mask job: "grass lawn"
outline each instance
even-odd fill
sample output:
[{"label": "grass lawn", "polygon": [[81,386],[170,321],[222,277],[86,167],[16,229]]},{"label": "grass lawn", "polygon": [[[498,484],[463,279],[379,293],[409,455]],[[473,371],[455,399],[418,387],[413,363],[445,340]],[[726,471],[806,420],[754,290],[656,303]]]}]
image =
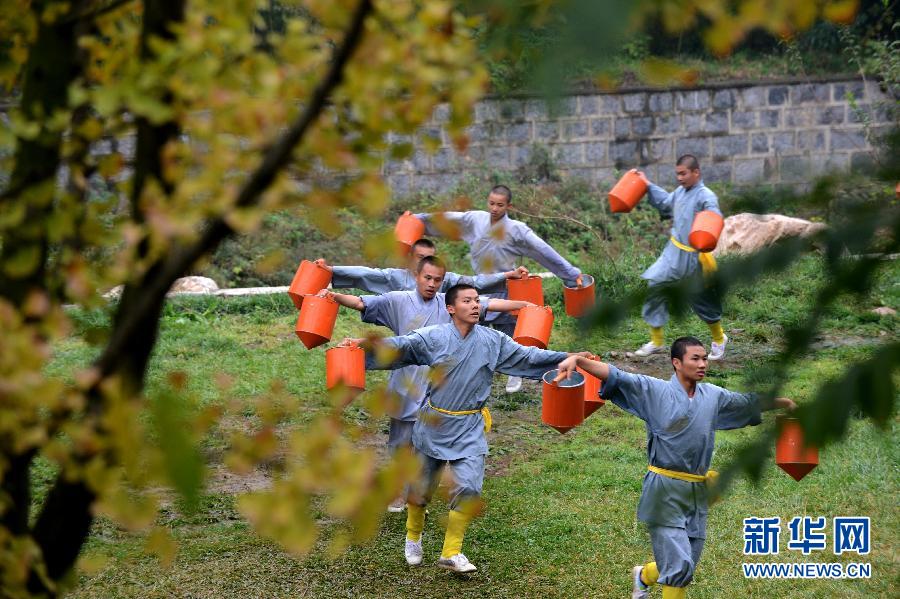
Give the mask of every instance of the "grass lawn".
[{"label": "grass lawn", "polygon": [[[430,565],[439,555],[446,504],[440,499],[431,505],[425,540],[425,567],[407,568],[402,555],[405,515],[387,514],[374,541],[331,559],[321,550],[335,526],[323,520],[321,548],[305,559],[293,557],[254,532],[234,508],[237,494],[268,483],[267,470],[247,477],[226,474],[220,460],[225,435],[215,431],[203,446],[212,468],[200,509],[191,514],[180,513],[177,501],[169,501],[159,517],[179,542],[178,556],[168,569],[143,551],[145,536],[121,530],[100,518],[84,552],[93,567],[83,567],[71,597],[624,597],[630,592],[630,568],[652,556],[648,536],[634,515],[646,462],[644,424],[609,403],[583,425],[564,436],[540,423],[540,396],[538,384],[527,381],[523,392],[507,397],[502,390],[503,377],[495,377],[494,426],[484,496],[488,509],[468,531],[463,551],[480,569],[470,577],[453,576]],[[900,578],[898,532],[898,422],[895,417],[886,431],[877,431],[867,422],[855,420],[845,443],[822,450],[819,467],[798,483],[769,463],[758,486],[741,479],[724,501],[712,507],[706,548],[690,592],[690,597],[886,597]],[[224,372],[236,380],[231,394],[238,402],[266,392],[272,379],[282,379],[304,407],[287,426],[303,428],[326,407],[323,349],[306,351],[292,333],[296,313],[286,296],[223,300],[205,299],[174,300],[167,308],[149,379],[149,393],[160,386],[168,371],[186,371],[189,391],[200,405],[223,401],[215,376]],[[819,281],[820,257],[811,254],[782,276],[737,291],[726,300],[725,329],[732,341],[726,361],[712,366],[708,381],[747,391],[762,380],[783,337],[783,327],[800,321]],[[900,264],[888,263],[869,299],[843,301],[829,314],[815,351],[794,371],[786,393],[801,402],[811,400],[819,385],[841,372],[844,361],[865,357],[883,340],[897,338],[898,317],[872,315],[869,309],[880,304],[900,308]],[[871,516],[873,549],[869,556],[833,555],[830,549],[807,556],[786,549],[787,531],[783,525],[781,554],[764,559],[743,557],[742,519],[751,516],[780,516],[783,522],[802,515],[829,517],[828,542],[832,539],[830,519],[836,516]],[[667,378],[671,371],[664,356],[627,360],[623,353],[645,342],[646,330],[635,307],[630,318],[615,331],[581,331],[574,320],[557,316],[551,346],[560,349],[592,349],[619,366]],[[872,579],[828,581],[749,581],[739,570],[743,561],[872,563]],[[50,370],[64,376],[96,351],[73,337],[60,343]],[[360,443],[382,444],[387,420],[372,418],[358,400],[344,414],[364,428]],[[719,432],[714,466],[723,466],[759,429]],[[707,327],[691,316],[671,322],[667,337],[693,333],[708,341]],[[350,312],[342,312],[333,339],[370,330]],[[600,263],[595,270],[600,281],[637,275],[640,259],[611,273]],[[557,281],[550,281],[546,295],[556,314],[563,314]],[[104,314],[76,314],[80,328],[103,326]],[[37,493],[41,493],[53,474],[45,466],[37,469]],[[386,378],[380,372],[369,378],[374,384]],[[762,427],[772,426],[775,417],[766,415]]]}]

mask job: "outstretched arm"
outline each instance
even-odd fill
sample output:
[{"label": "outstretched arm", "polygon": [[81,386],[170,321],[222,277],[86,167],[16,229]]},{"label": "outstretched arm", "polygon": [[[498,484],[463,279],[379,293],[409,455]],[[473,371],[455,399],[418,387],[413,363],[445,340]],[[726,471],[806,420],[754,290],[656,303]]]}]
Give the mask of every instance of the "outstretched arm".
[{"label": "outstretched arm", "polygon": [[336,293],[326,289],[322,289],[316,295],[319,297],[324,297],[329,298],[341,305],[361,312],[366,308],[361,298],[356,296],[345,294]]},{"label": "outstretched arm", "polygon": [[514,300],[491,298],[487,304],[487,310],[495,312],[513,312],[529,306],[536,306],[531,302],[518,300]]},{"label": "outstretched arm", "polygon": [[791,399],[784,397],[775,398],[768,401],[754,393],[739,393],[723,389],[719,397],[716,426],[717,430],[727,430],[758,425],[761,421],[761,412],[776,409],[785,409],[792,412],[797,406]]},{"label": "outstretched arm", "polygon": [[424,339],[418,332],[414,331],[406,335],[375,339],[359,339],[345,338],[338,346],[357,345],[365,349],[366,359],[365,366],[367,370],[393,370],[411,365],[431,365],[433,358]]},{"label": "outstretched arm", "polygon": [[568,286],[572,287],[580,284],[581,272],[564,258],[551,246],[542,239],[529,228],[525,233],[516,243],[517,249],[524,255],[536,261],[551,271]]},{"label": "outstretched arm", "polygon": [[793,411],[797,408],[797,404],[792,400],[788,398],[784,397],[780,397],[774,399],[771,406],[763,408],[763,411],[766,411],[774,409],[783,409],[789,411]]},{"label": "outstretched arm", "polygon": [[470,228],[471,224],[467,212],[463,212],[447,211],[448,212],[425,213],[420,213],[413,215],[425,224],[425,234],[431,236],[437,236],[451,238],[459,238],[465,235],[466,231]]},{"label": "outstretched arm", "polygon": [[330,266],[324,259],[319,258],[314,263],[332,271],[332,288],[353,288],[378,294],[386,293],[396,289],[391,284],[390,269],[373,268],[362,266]]},{"label": "outstretched arm", "polygon": [[571,355],[561,362],[558,366],[559,373],[554,382],[558,382],[562,380],[570,378],[571,374],[579,368],[604,381],[608,380],[609,374],[609,367],[606,363],[589,359],[589,352],[582,352],[578,354]]},{"label": "outstretched arm", "polygon": [[520,266],[515,269],[510,271],[487,274],[471,275],[462,275],[451,272],[446,272],[442,288],[442,292],[457,284],[466,284],[474,286],[480,293],[494,293],[503,291],[507,280],[524,278],[530,274],[525,266]]},{"label": "outstretched arm", "polygon": [[636,173],[647,186],[647,193],[650,204],[660,212],[664,217],[668,218],[672,216],[673,203],[674,197],[674,192],[670,193],[661,187],[649,181],[645,173],[636,169],[632,169],[631,172]]}]

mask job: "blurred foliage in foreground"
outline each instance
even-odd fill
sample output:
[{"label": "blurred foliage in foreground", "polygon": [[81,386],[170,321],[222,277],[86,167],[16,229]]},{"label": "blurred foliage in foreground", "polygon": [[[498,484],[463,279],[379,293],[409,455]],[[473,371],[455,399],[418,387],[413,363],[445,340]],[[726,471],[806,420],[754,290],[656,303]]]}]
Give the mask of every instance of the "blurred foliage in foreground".
[{"label": "blurred foliage in foreground", "polygon": [[[464,129],[489,79],[473,39],[476,28],[488,28],[493,48],[509,47],[522,28],[549,25],[558,36],[534,71],[543,89],[560,92],[565,64],[588,55],[598,62],[628,34],[632,21],[658,14],[671,34],[699,29],[706,48],[723,56],[757,27],[780,35],[809,28],[818,18],[849,23],[859,3],[852,0],[761,0],[739,4],[701,0],[523,2],[496,0],[467,4],[465,14],[443,0],[313,0],[293,2],[282,33],[265,32],[264,3],[251,0],[14,0],[0,3],[0,86],[17,102],[0,132],[0,472],[0,580],[6,596],[61,594],[98,513],[127,529],[153,528],[158,486],[176,488],[189,508],[204,480],[204,461],[196,445],[216,420],[253,416],[229,438],[226,465],[239,473],[281,451],[286,465],[272,488],[242,496],[238,507],[255,528],[298,555],[311,550],[319,530],[310,505],[322,498],[325,514],[347,524],[331,541],[332,552],[374,534],[383,507],[413,473],[414,460],[407,454],[379,466],[371,450],[359,449],[345,434],[339,410],[281,438],[276,425],[297,409],[296,400],[278,380],[260,384],[253,414],[230,412],[230,377],[218,377],[223,403],[192,412],[183,372],[166,372],[164,387],[146,395],[147,373],[168,288],[230,237],[257,230],[266,214],[303,205],[312,224],[332,236],[342,232],[334,210],[354,206],[370,218],[381,214],[389,203],[389,190],[379,175],[382,158],[410,156],[412,145],[388,134],[412,134],[442,102],[449,106],[447,129],[459,151],[468,147]],[[52,347],[73,328],[63,305],[103,306],[100,291],[118,284],[126,286],[107,327],[85,328],[85,339],[98,348],[91,366],[63,377],[45,374]],[[38,455],[54,466],[55,478],[32,514],[32,471]],[[170,561],[176,545],[164,528],[149,533],[147,549]],[[833,273],[839,286],[865,274],[836,254]],[[371,259],[387,260],[394,245],[389,234],[374,236],[369,245]],[[113,193],[96,198],[89,183],[99,178],[113,182]],[[675,64],[655,64],[661,80],[685,77]],[[280,255],[262,256],[258,268],[277,266]],[[385,406],[375,393],[373,412]],[[133,147],[118,145],[133,137]]]}]

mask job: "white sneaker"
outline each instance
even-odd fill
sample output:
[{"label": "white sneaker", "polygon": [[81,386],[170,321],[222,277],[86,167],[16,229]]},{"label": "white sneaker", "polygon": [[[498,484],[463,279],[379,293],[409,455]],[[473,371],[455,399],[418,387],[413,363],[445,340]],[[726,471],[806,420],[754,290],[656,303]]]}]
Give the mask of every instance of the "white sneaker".
[{"label": "white sneaker", "polygon": [[423,557],[422,537],[420,537],[419,541],[411,541],[406,538],[404,554],[407,563],[412,566],[422,565]]},{"label": "white sneaker", "polygon": [[506,393],[514,393],[520,391],[522,386],[523,377],[509,376],[507,381],[506,388]]},{"label": "white sneaker", "polygon": [[711,343],[711,350],[708,356],[708,360],[712,361],[719,360],[723,358],[725,353],[725,348],[728,342],[728,338],[725,334],[723,341],[721,344],[714,342]]},{"label": "white sneaker", "polygon": [[401,496],[396,499],[387,506],[387,512],[394,513],[399,513],[403,512],[406,508],[407,503],[405,498]]},{"label": "white sneaker", "polygon": [[659,352],[664,350],[664,345],[656,345],[651,341],[640,347],[639,349],[635,350],[634,355],[642,357],[648,356]]},{"label": "white sneaker", "polygon": [[650,587],[641,581],[641,573],[644,567],[639,565],[634,567],[632,571],[633,575],[633,582],[632,599],[647,599],[649,596]]},{"label": "white sneaker", "polygon": [[448,558],[440,558],[437,563],[438,567],[458,573],[465,573],[472,572],[477,570],[476,566],[469,561],[464,554],[460,553]]}]

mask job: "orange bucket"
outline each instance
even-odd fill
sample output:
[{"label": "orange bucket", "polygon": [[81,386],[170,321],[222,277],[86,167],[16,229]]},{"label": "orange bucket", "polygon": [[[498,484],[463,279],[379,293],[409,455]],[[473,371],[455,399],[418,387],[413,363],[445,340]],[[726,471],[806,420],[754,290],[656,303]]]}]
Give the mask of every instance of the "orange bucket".
[{"label": "orange bucket", "polygon": [[638,203],[647,191],[647,186],[637,174],[629,171],[620,179],[609,193],[608,196],[611,212],[617,213],[630,212]]},{"label": "orange bucket", "polygon": [[595,296],[594,277],[582,274],[583,287],[572,287],[564,286],[564,292],[565,310],[567,315],[576,318],[580,317],[587,313],[595,304]]},{"label": "orange bucket", "polygon": [[[576,368],[577,372],[582,374],[585,378],[584,393],[584,417],[585,419],[598,409],[604,405],[606,401],[599,397],[599,393],[602,387],[602,381],[598,378],[588,373],[580,368]],[[589,359],[600,362],[599,356],[592,355]]]},{"label": "orange bucket", "polygon": [[522,345],[533,346],[543,349],[547,347],[552,329],[553,319],[552,309],[548,306],[529,306],[520,310],[513,336],[514,340]]},{"label": "orange bucket", "polygon": [[695,217],[692,226],[688,241],[691,247],[701,252],[709,252],[715,249],[720,235],[724,225],[724,220],[722,216],[712,211],[701,211]]},{"label": "orange bucket", "polygon": [[805,445],[803,432],[798,419],[784,416],[777,416],[776,421],[780,431],[776,443],[776,452],[775,461],[778,466],[798,482],[803,478],[819,464],[818,448]]},{"label": "orange bucket", "polygon": [[339,306],[334,300],[313,295],[306,295],[298,316],[295,332],[307,349],[311,349],[330,341],[334,326],[337,318]]},{"label": "orange bucket", "polygon": [[344,393],[341,404],[346,405],[365,390],[365,351],[356,344],[330,348],[325,352],[326,372],[326,389],[331,390],[343,386]]},{"label": "orange bucket", "polygon": [[410,211],[405,211],[398,219],[395,228],[395,237],[398,243],[398,246],[402,254],[408,254],[411,250],[413,244],[418,240],[424,237],[425,231],[425,224],[419,219],[412,215]]},{"label": "orange bucket", "polygon": [[332,279],[332,274],[328,269],[306,260],[303,260],[297,270],[289,287],[288,294],[298,310],[302,307],[303,296],[316,294],[321,290],[327,288]]},{"label": "orange bucket", "polygon": [[[542,277],[535,275],[531,275],[520,279],[507,279],[507,291],[508,299],[519,301],[528,301],[542,307],[544,303],[542,284]],[[517,310],[511,314],[517,315],[519,311]]]},{"label": "orange bucket", "polygon": [[556,383],[551,382],[558,374],[558,370],[551,370],[542,376],[542,421],[561,433],[565,433],[583,422],[585,417],[584,396],[585,377],[577,372],[572,374],[570,378]]}]

